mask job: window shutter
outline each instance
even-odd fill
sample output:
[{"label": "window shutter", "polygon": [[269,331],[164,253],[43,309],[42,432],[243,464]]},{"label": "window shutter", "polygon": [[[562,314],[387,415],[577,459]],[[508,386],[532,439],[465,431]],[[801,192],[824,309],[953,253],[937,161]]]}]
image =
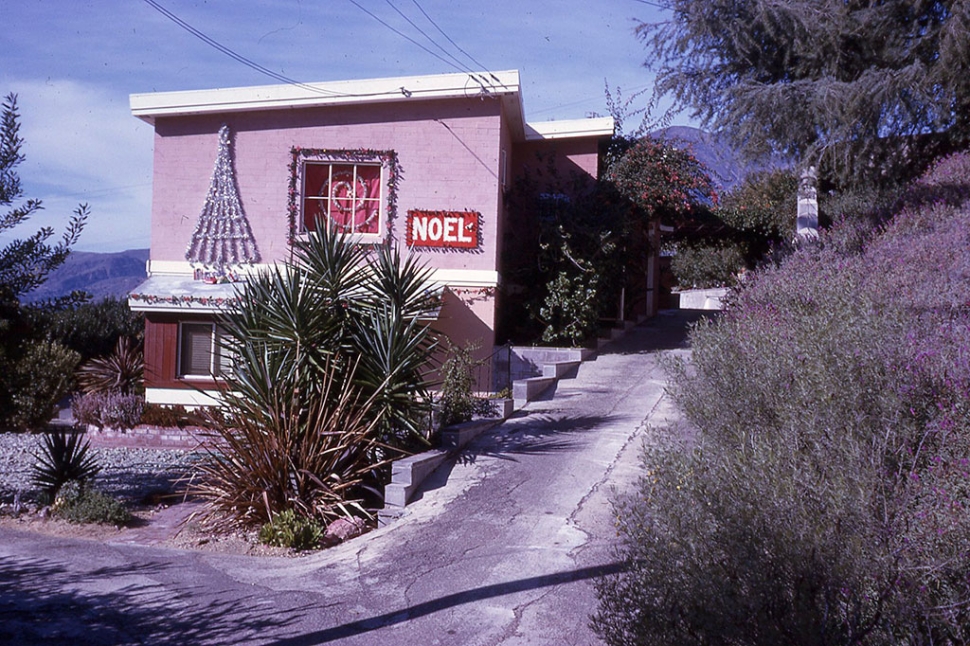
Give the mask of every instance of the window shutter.
[{"label": "window shutter", "polygon": [[180,356],[180,375],[199,376],[210,376],[212,372],[212,324],[206,323],[183,323],[181,327]]}]

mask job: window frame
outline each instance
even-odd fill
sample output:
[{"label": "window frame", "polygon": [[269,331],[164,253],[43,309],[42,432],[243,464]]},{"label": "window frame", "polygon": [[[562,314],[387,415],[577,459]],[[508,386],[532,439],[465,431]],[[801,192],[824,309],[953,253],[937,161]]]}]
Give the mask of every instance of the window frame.
[{"label": "window frame", "polygon": [[380,166],[379,182],[380,188],[379,210],[378,214],[379,222],[375,233],[353,233],[357,242],[373,244],[382,243],[390,239],[395,218],[397,214],[397,187],[401,171],[399,160],[396,152],[392,150],[306,148],[295,146],[291,148],[291,155],[288,197],[289,239],[291,243],[300,237],[308,235],[304,225],[304,204],[306,165],[311,164]]},{"label": "window frame", "polygon": [[[377,223],[373,232],[359,232],[341,224],[336,225],[338,231],[359,237],[363,240],[373,240],[381,238],[386,219],[386,204],[384,168],[380,161],[371,162],[319,160],[304,160],[302,170],[302,191],[300,227],[303,235],[309,232],[306,208],[308,201],[325,205],[324,216],[332,222],[334,209],[340,210],[340,202],[347,198],[334,196],[334,188],[325,195],[311,195],[307,185],[309,178],[309,168],[314,167],[325,169],[326,179],[322,187],[329,187],[337,183],[348,185],[352,191],[350,198],[351,204],[350,217],[353,218],[358,210],[357,203],[363,204],[365,213],[371,212],[367,205],[376,205]],[[370,181],[363,173],[359,172],[359,168],[377,169],[377,189],[379,194],[375,197],[367,194],[366,182]],[[355,191],[363,184],[365,194],[359,197]],[[349,175],[351,179],[342,179]]]},{"label": "window frame", "polygon": [[[223,332],[216,322],[200,320],[184,320],[178,322],[176,366],[176,377],[181,380],[196,381],[208,381],[218,379],[229,373],[231,367],[230,356],[221,340],[223,336]],[[205,374],[186,372],[192,366],[186,367],[184,363],[185,357],[185,335],[187,326],[200,327],[208,327],[208,339],[209,343],[208,354],[209,371]]]}]

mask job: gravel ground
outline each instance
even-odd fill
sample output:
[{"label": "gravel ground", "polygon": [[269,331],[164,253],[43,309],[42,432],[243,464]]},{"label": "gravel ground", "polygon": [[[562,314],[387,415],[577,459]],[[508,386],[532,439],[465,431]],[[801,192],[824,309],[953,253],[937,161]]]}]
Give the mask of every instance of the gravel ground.
[{"label": "gravel ground", "polygon": [[[121,448],[93,448],[89,450],[101,467],[101,471],[93,482],[101,491],[134,502],[150,501],[151,498],[173,493],[176,489],[176,481],[185,476],[198,454],[183,450]],[[0,503],[11,503],[18,491],[24,501],[36,498],[36,488],[31,485],[31,470],[36,461],[33,454],[41,452],[42,434],[0,433]]]}]

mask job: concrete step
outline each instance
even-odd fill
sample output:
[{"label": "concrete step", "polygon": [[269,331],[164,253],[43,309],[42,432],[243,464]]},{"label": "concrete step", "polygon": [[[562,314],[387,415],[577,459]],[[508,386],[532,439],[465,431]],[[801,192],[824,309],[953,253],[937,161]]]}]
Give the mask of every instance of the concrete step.
[{"label": "concrete step", "polygon": [[518,409],[538,397],[554,384],[558,381],[557,377],[551,377],[543,376],[517,380],[513,382],[513,393],[514,407]]},{"label": "concrete step", "polygon": [[552,377],[558,379],[575,377],[576,370],[581,364],[582,360],[573,360],[569,361],[559,361],[552,363],[543,364],[543,377]]}]

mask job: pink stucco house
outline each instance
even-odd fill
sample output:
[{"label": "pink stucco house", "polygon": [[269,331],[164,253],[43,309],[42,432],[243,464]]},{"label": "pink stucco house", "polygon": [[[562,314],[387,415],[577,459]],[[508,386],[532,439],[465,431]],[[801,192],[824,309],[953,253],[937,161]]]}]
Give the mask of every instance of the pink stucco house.
[{"label": "pink stucco house", "polygon": [[517,175],[541,152],[564,171],[596,177],[600,143],[614,134],[613,118],[526,123],[518,71],[505,71],[479,77],[457,74],[131,95],[132,114],[155,126],[150,258],[145,282],[128,297],[132,309],[146,313],[145,372],[147,400],[154,403],[193,405],[213,403],[205,393],[217,389],[220,360],[213,316],[235,291],[233,279],[290,257],[291,240],[313,227],[314,214],[321,213],[370,244],[396,244],[414,251],[434,272],[434,279],[443,289],[443,305],[434,326],[457,342],[478,341],[482,358],[492,355],[501,296],[503,239],[513,227],[503,199]]}]

